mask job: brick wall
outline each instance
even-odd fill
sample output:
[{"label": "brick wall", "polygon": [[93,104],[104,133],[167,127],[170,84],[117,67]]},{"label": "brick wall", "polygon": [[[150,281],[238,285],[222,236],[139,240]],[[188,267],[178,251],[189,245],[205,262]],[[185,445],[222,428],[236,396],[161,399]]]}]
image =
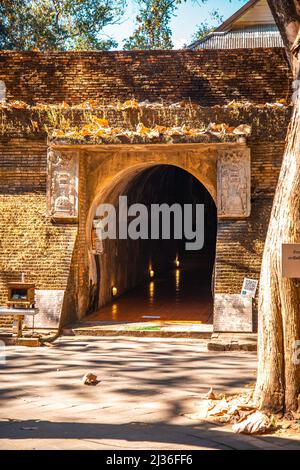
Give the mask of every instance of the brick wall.
[{"label": "brick wall", "polygon": [[29,281],[35,283],[38,289],[64,289],[67,282],[77,227],[68,225],[54,226],[46,216],[46,206],[45,195],[19,193],[14,196],[0,195],[0,206],[1,210],[0,217],[0,267],[0,305],[6,304],[7,296],[6,282],[20,280],[20,275],[23,271]]},{"label": "brick wall", "polygon": [[[37,289],[67,289],[63,321],[76,319],[78,301],[82,303],[80,310],[83,311],[88,305],[88,279],[87,266],[81,261],[86,259],[85,224],[87,207],[85,194],[87,177],[85,159],[81,159],[80,170],[80,216],[79,231],[77,225],[55,225],[46,216],[46,141],[13,139],[1,142],[0,195],[0,305],[5,304],[7,292],[6,282],[18,280],[21,272],[25,272],[27,279],[36,283]],[[220,221],[218,231],[216,274],[216,293],[239,293],[244,276],[259,278],[261,259],[270,211],[284,149],[284,142],[260,142],[256,141],[251,144],[252,160],[252,210],[250,219],[238,221]]]},{"label": "brick wall", "polygon": [[15,138],[2,138],[0,141],[0,194],[19,194],[32,193],[36,194],[39,193],[44,194],[46,190],[46,156],[47,144],[45,140],[30,140],[24,137],[17,137]]},{"label": "brick wall", "polygon": [[260,49],[178,51],[95,52],[44,53],[0,51],[0,79],[6,83],[8,99],[19,99],[29,103],[40,102],[55,103],[65,101],[75,103],[79,103],[92,98],[109,102],[128,99],[134,97],[139,100],[159,101],[163,99],[172,102],[190,99],[205,106],[220,104],[235,99],[246,99],[258,104],[289,96],[291,88],[291,77],[284,50],[280,48]]},{"label": "brick wall", "polygon": [[5,305],[7,298],[7,282],[18,281],[23,271],[27,280],[34,283],[37,289],[65,289],[68,281],[73,250],[77,232],[77,226],[67,225],[53,225],[46,212],[46,153],[47,145],[45,140],[20,139],[1,139],[0,144],[0,306]]},{"label": "brick wall", "polygon": [[[230,51],[185,51],[117,53],[51,53],[47,54],[0,52],[0,78],[6,82],[9,99],[21,99],[30,103],[41,101],[56,103],[65,100],[78,103],[90,98],[122,101],[134,95],[138,99],[179,101],[187,98],[206,106],[243,98],[259,103],[289,96],[290,75],[281,49]],[[21,272],[40,289],[66,289],[63,322],[75,319],[78,311],[83,311],[88,304],[88,270],[82,260],[86,258],[85,221],[87,210],[85,189],[88,176],[84,158],[80,163],[80,188],[79,225],[53,224],[46,214],[46,156],[47,142],[45,133],[35,133],[30,125],[31,120],[38,120],[30,111],[10,110],[5,114],[5,126],[0,127],[0,243],[0,306],[6,302],[6,282],[18,280]],[[203,122],[225,122],[230,125],[237,125],[242,122],[253,124],[253,135],[250,141],[252,153],[252,213],[250,219],[241,221],[223,221],[219,223],[217,252],[216,293],[239,293],[244,275],[258,278],[265,235],[284,148],[284,138],[290,110],[261,108],[257,110],[246,108],[239,110],[214,110],[180,109],[176,111],[169,109],[159,111],[145,110],[142,118],[138,110],[117,113],[111,109],[109,119],[121,125],[126,121],[135,126],[141,118],[146,125],[160,124],[175,125],[185,124],[199,126]],[[39,119],[44,120],[41,112]]]}]

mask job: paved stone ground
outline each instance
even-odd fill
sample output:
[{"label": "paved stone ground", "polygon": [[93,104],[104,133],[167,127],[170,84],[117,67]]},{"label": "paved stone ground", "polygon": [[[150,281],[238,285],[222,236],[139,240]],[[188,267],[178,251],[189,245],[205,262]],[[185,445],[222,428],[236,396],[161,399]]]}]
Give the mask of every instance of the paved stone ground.
[{"label": "paved stone ground", "polygon": [[[0,366],[0,449],[152,449],[283,449],[300,448],[299,442],[292,436],[283,438],[278,436],[254,437],[232,434],[230,427],[190,419],[184,414],[196,412],[200,398],[212,385],[217,391],[236,392],[255,380],[256,354],[247,352],[207,352],[204,345],[198,340],[143,338],[106,338],[62,337],[52,347],[36,348],[8,346],[6,364]],[[101,382],[97,385],[89,387],[81,384],[82,375],[90,371],[96,373]]]}]

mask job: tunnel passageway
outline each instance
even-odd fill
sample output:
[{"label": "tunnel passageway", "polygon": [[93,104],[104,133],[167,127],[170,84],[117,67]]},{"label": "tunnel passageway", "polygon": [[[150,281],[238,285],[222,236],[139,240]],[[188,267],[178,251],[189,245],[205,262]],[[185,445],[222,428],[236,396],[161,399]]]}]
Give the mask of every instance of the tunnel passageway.
[{"label": "tunnel passageway", "polygon": [[112,303],[100,309],[89,317],[90,320],[97,321],[116,321],[121,322],[130,321],[135,322],[156,321],[179,321],[208,323],[212,323],[212,319],[213,303],[210,276],[208,272],[207,257],[193,254],[188,256],[180,263],[180,267],[152,279],[124,294]]},{"label": "tunnel passageway", "polygon": [[[87,321],[139,322],[152,321],[172,321],[212,323],[213,302],[212,275],[214,267],[216,244],[217,218],[215,203],[207,189],[193,176],[179,168],[168,165],[158,165],[140,173],[120,188],[115,184],[104,200],[115,204],[119,194],[126,194],[129,204],[142,203],[148,208],[153,204],[178,204],[182,209],[188,205],[194,208],[189,220],[190,225],[194,231],[199,229],[195,221],[195,209],[197,204],[204,205],[204,219],[202,224],[204,239],[204,246],[201,250],[187,251],[185,237],[176,240],[172,231],[170,238],[134,240],[127,239],[105,240],[102,254],[95,256],[98,268],[98,281],[93,302]],[[181,265],[176,266],[177,257]],[[112,293],[115,288],[117,296]],[[149,218],[149,227],[152,222]],[[186,233],[184,228],[181,233]]]}]

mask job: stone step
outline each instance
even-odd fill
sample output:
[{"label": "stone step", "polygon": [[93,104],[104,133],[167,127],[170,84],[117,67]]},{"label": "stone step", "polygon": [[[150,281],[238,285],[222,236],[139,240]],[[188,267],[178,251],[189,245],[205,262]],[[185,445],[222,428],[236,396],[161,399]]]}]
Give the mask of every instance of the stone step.
[{"label": "stone step", "polygon": [[250,333],[215,333],[211,336],[211,340],[208,342],[207,347],[209,351],[257,351],[257,333],[248,334]]},{"label": "stone step", "polygon": [[91,322],[86,321],[63,328],[62,334],[68,336],[121,336],[144,337],[179,338],[210,339],[213,332],[213,326],[199,323],[161,322],[125,323],[104,322],[90,321]]},{"label": "stone step", "polygon": [[128,331],[122,330],[117,331],[115,330],[88,330],[84,328],[78,329],[73,329],[65,328],[62,333],[62,335],[67,336],[94,336],[113,337],[120,336],[141,337],[164,338],[178,338],[205,339],[209,339],[212,333],[206,332],[181,332],[177,331],[173,332],[166,331],[164,332],[148,331],[142,330],[138,331],[126,330]]},{"label": "stone step", "polygon": [[101,337],[118,337],[122,336],[137,337],[172,338],[196,340],[201,339],[205,344],[208,351],[242,351],[257,352],[257,334],[231,333],[217,334],[208,330],[213,327],[210,325],[195,325],[194,328],[183,325],[178,325],[174,328],[169,325],[156,330],[146,329],[150,326],[145,324],[140,324],[137,330],[125,323],[121,325],[102,325],[97,322],[89,327],[87,322],[76,324],[63,328],[62,335],[67,336],[80,336],[91,337],[96,336]]}]

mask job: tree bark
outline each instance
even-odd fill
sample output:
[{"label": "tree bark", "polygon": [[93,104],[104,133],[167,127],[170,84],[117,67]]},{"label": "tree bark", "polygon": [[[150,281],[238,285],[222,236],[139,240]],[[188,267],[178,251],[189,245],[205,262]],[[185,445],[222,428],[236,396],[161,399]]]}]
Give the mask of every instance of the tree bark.
[{"label": "tree bark", "polygon": [[[277,412],[282,411],[294,411],[298,409],[300,392],[300,364],[296,364],[294,358],[296,341],[300,339],[300,280],[283,278],[281,272],[282,268],[281,249],[283,243],[300,243],[300,92],[295,95],[294,111],[287,135],[287,143],[273,205],[264,251],[261,275],[259,301],[259,338],[258,353],[259,357],[258,374],[255,392],[255,396],[260,408]],[[293,70],[295,80],[299,78],[299,59],[300,39],[298,44],[300,0],[268,0],[276,21],[283,37]],[[293,49],[294,55],[290,54]]]}]

